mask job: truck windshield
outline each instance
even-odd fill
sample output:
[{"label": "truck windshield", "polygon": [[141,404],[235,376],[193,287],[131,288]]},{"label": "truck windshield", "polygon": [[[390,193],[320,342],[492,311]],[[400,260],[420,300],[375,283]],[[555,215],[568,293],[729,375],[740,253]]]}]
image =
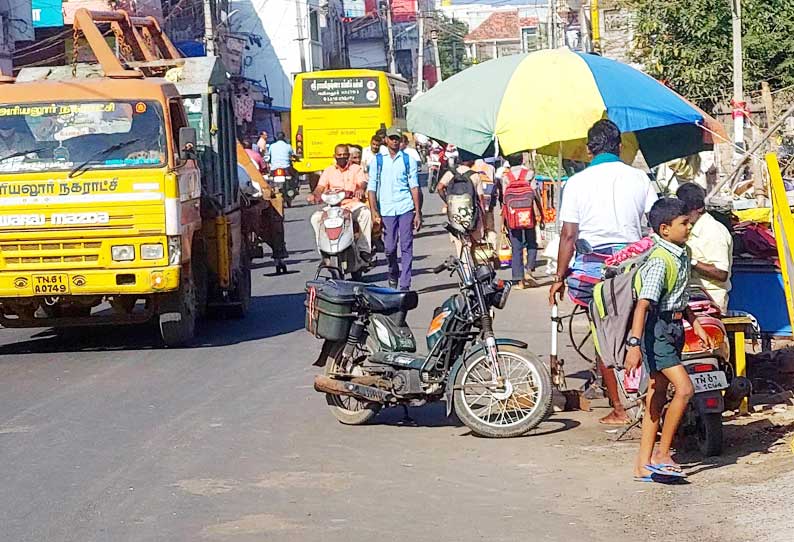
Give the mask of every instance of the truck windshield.
[{"label": "truck windshield", "polygon": [[[162,108],[156,101],[86,101],[18,104],[0,104],[0,174],[48,171],[70,171],[79,166],[83,168],[128,168],[157,167],[165,163],[167,146]],[[119,144],[135,140],[133,144]]]}]

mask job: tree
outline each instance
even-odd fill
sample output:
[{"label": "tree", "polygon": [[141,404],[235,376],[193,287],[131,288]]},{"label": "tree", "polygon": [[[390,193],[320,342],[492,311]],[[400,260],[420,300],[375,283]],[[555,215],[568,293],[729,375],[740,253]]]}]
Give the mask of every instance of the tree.
[{"label": "tree", "polygon": [[[676,91],[694,101],[705,110],[712,110],[717,103],[726,103],[732,94],[732,49],[731,0],[622,0],[622,4],[634,12],[635,47],[632,52],[633,60],[640,62],[649,74],[665,82]],[[761,81],[768,81],[774,89],[794,84],[794,7],[792,0],[742,0],[744,83],[747,91],[758,90]]]},{"label": "tree", "polygon": [[450,19],[440,12],[436,12],[432,28],[436,29],[438,33],[438,37],[439,57],[441,66],[442,78],[446,79],[470,66],[471,63],[466,54],[466,50],[463,39],[468,33],[468,25],[461,21],[454,19]]}]

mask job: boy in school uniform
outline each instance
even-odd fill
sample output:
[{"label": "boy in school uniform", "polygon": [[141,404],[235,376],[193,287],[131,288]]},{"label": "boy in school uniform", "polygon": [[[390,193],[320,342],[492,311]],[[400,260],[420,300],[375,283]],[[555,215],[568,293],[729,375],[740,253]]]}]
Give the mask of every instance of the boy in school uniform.
[{"label": "boy in school uniform", "polygon": [[[659,477],[681,477],[685,475],[672,458],[671,449],[672,441],[694,391],[689,375],[680,360],[684,344],[684,317],[691,324],[695,333],[704,344],[712,348],[711,340],[688,306],[688,286],[691,274],[690,259],[686,243],[692,228],[686,204],[679,199],[666,198],[656,201],[649,213],[649,219],[657,245],[665,250],[665,254],[649,257],[639,270],[642,284],[634,312],[625,363],[627,371],[635,370],[642,362],[650,378],[646,402],[646,410],[642,423],[642,437],[634,469],[635,481],[661,481]],[[676,391],[667,410],[659,446],[654,454],[654,448],[662,412],[667,400],[667,388],[672,382]],[[666,292],[668,273],[675,273],[674,287]]]}]

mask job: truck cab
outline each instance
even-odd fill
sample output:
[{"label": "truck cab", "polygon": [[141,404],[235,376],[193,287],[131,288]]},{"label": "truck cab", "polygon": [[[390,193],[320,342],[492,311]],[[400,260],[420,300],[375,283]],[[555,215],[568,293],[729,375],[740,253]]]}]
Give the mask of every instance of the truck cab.
[{"label": "truck cab", "polygon": [[[15,82],[0,82],[0,324],[7,327],[29,327],[135,323],[156,319],[165,345],[176,346],[189,342],[194,336],[196,319],[215,307],[242,317],[249,306],[251,284],[249,259],[243,242],[232,93],[220,61],[214,57],[187,59],[150,71],[106,64],[23,69]],[[186,104],[200,112],[189,122]]]}]

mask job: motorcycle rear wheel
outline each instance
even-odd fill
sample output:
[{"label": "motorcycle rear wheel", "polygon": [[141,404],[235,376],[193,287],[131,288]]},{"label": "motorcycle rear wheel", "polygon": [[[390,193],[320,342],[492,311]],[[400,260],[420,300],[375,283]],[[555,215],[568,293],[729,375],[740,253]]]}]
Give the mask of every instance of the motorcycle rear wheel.
[{"label": "motorcycle rear wheel", "polygon": [[[326,394],[326,400],[331,412],[340,423],[347,425],[362,425],[367,423],[378,414],[382,406],[378,403],[363,401],[353,397],[347,396],[341,396],[333,394]],[[341,351],[334,358],[329,357],[325,370],[325,374],[330,377],[340,373],[345,374],[349,372],[346,368],[341,366]]]},{"label": "motorcycle rear wheel", "polygon": [[457,416],[475,435],[492,438],[506,438],[520,436],[535,428],[549,416],[552,408],[552,383],[550,375],[544,364],[534,357],[526,355],[521,349],[500,345],[498,352],[500,373],[507,378],[503,388],[500,392],[484,384],[492,380],[491,365],[484,351],[466,363],[457,374],[455,380],[454,405]]},{"label": "motorcycle rear wheel", "polygon": [[722,417],[721,413],[708,413],[697,416],[695,436],[699,451],[706,457],[717,456],[721,454],[723,447],[723,432]]}]

